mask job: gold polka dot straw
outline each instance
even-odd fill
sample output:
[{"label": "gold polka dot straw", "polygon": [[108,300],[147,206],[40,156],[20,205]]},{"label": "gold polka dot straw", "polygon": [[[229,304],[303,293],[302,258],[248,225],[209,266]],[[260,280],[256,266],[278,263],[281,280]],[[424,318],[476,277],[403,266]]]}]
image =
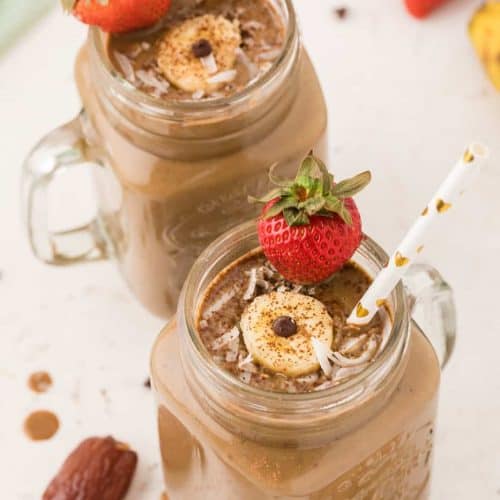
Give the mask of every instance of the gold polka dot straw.
[{"label": "gold polka dot straw", "polygon": [[425,238],[430,228],[452,210],[460,195],[480,172],[479,166],[488,156],[487,148],[477,143],[473,143],[467,149],[441,185],[434,196],[424,209],[392,255],[387,266],[381,270],[349,316],[348,323],[360,325],[369,323],[379,308],[406,272],[416,258],[424,249]]}]

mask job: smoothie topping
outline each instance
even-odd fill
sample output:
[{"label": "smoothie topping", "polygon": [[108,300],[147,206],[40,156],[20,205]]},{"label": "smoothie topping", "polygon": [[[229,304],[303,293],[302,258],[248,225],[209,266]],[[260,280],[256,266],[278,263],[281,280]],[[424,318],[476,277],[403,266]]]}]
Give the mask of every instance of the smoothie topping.
[{"label": "smoothie topping", "polygon": [[368,276],[350,261],[328,281],[312,287],[294,284],[282,277],[267,260],[260,249],[256,249],[233,263],[222,271],[209,286],[199,307],[197,326],[201,338],[215,362],[246,383],[270,390],[289,392],[306,392],[328,388],[364,369],[383,347],[390,325],[382,311],[365,327],[346,326],[346,316],[370,283]]},{"label": "smoothie topping", "polygon": [[297,333],[297,325],[294,319],[289,316],[279,316],[273,323],[272,327],[275,334],[281,337],[287,338]]},{"label": "smoothie topping", "polygon": [[200,39],[192,45],[192,51],[195,57],[199,58],[203,58],[209,56],[212,52],[212,47],[209,41],[205,39]]},{"label": "smoothie topping", "polygon": [[271,168],[270,180],[279,187],[273,190],[266,197],[256,200],[266,203],[258,223],[258,232],[260,243],[267,258],[287,280],[302,284],[312,284],[321,282],[329,278],[348,261],[358,247],[362,239],[361,220],[357,207],[352,197],[369,183],[371,177],[370,172],[364,172],[352,178],[336,183],[322,161],[310,154],[302,163],[294,180],[278,179]]},{"label": "smoothie topping", "polygon": [[[254,360],[274,373],[281,373],[292,377],[296,377],[309,374],[318,370],[319,365],[310,340],[314,338],[329,349],[333,339],[333,322],[324,305],[315,298],[291,292],[272,292],[257,297],[244,311],[241,317],[240,325],[245,345]],[[275,331],[275,319],[285,315],[298,331],[292,335],[277,335]]]},{"label": "smoothie topping", "polygon": [[69,12],[71,12],[81,21],[86,24],[100,27],[104,31],[111,33],[123,33],[148,27],[153,25],[166,13],[170,6],[171,0],[62,0],[63,7]]},{"label": "smoothie topping", "polygon": [[349,260],[362,241],[361,220],[352,197],[370,182],[370,172],[365,172],[347,180],[336,183],[324,164],[310,153],[303,161],[294,180],[281,179],[271,168],[270,179],[278,187],[263,198],[250,200],[266,203],[258,223],[258,234],[262,249],[256,249],[223,270],[210,286],[200,307],[197,324],[201,337],[215,360],[237,375],[241,381],[288,392],[304,392],[332,387],[337,381],[353,375],[373,360],[384,344],[386,325],[390,323],[381,311],[369,324],[361,327],[346,325],[346,317],[371,280]]},{"label": "smoothie topping", "polygon": [[243,90],[271,69],[283,52],[285,41],[285,26],[282,14],[271,0],[173,0],[167,14],[151,29],[132,33],[111,35],[108,40],[108,55],[111,63],[122,76],[139,90],[159,99],[175,101],[209,99],[231,96]]},{"label": "smoothie topping", "polygon": [[[178,88],[190,92],[200,91],[212,92],[218,89],[222,84],[232,80],[236,75],[234,68],[236,61],[236,50],[241,42],[239,23],[237,20],[230,21],[222,16],[215,16],[211,14],[207,14],[189,19],[175,26],[167,31],[159,48],[158,59],[158,66],[168,80]],[[228,73],[233,77],[227,77]]]}]

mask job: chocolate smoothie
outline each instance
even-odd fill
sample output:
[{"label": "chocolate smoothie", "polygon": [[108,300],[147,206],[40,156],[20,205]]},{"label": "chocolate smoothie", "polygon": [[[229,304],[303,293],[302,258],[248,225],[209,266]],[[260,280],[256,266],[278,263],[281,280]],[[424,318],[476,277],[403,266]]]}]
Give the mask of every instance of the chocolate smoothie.
[{"label": "chocolate smoothie", "polygon": [[[371,324],[356,331],[345,327],[346,315],[369,284],[375,267],[362,256],[371,255],[373,244],[365,239],[360,251],[328,282],[312,287],[297,287],[281,279],[258,250],[250,250],[255,239],[238,232],[220,243],[193,268],[180,303],[179,315],[159,336],[152,353],[152,384],[158,400],[158,424],[166,490],[170,499],[310,499],[314,500],[391,499],[425,499],[428,495],[432,457],[433,434],[439,378],[439,367],[433,348],[415,324],[400,320],[407,303],[393,296]],[[301,334],[305,322],[320,329],[325,325],[333,332],[331,350],[342,352],[344,360],[362,360],[354,366],[344,367],[335,363],[330,374],[326,375],[320,363],[304,368],[308,353],[300,351],[296,360],[307,373],[288,375],[270,370],[268,352],[260,350],[260,359],[248,358],[249,350],[263,344],[249,344],[245,323],[252,311],[260,340],[265,339],[265,322],[275,326],[273,316],[288,307],[296,328],[281,324],[275,331],[277,339],[288,341]],[[257,304],[272,304],[269,315],[259,316]],[[291,308],[298,295],[302,307]],[[275,308],[277,296],[287,297]],[[315,315],[322,316],[321,322],[312,323]],[[378,270],[384,261],[377,261]]]},{"label": "chocolate smoothie", "polygon": [[288,176],[311,147],[326,161],[326,108],[321,90],[309,58],[300,45],[291,1],[233,0],[194,2],[175,0],[165,20],[154,28],[133,34],[110,37],[94,30],[76,62],[76,79],[85,109],[81,121],[85,139],[85,158],[100,165],[94,175],[99,206],[98,221],[106,243],[133,292],[151,312],[169,318],[175,309],[179,293],[188,271],[197,256],[217,236],[236,224],[255,216],[260,208],[246,203],[247,196],[266,192],[270,187],[267,175],[270,166],[277,162],[277,174]]}]

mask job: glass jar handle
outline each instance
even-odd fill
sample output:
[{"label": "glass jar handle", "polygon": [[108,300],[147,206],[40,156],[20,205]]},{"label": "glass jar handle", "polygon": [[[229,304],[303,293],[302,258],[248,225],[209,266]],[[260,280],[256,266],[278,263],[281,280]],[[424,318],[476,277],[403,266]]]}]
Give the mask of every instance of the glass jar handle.
[{"label": "glass jar handle", "polygon": [[22,199],[25,223],[33,252],[38,258],[47,263],[57,265],[66,265],[80,262],[100,260],[108,256],[106,241],[96,218],[87,224],[66,230],[53,232],[48,229],[48,187],[56,175],[69,172],[71,168],[81,166],[89,161],[84,157],[87,145],[82,129],[81,114],[75,119],[51,132],[38,143],[26,159],[23,166],[22,191]]},{"label": "glass jar handle", "polygon": [[409,269],[403,280],[409,298],[412,317],[424,332],[434,347],[442,368],[446,365],[453,352],[456,338],[456,313],[452,289],[444,280],[438,271],[433,267],[423,263],[416,263]]}]

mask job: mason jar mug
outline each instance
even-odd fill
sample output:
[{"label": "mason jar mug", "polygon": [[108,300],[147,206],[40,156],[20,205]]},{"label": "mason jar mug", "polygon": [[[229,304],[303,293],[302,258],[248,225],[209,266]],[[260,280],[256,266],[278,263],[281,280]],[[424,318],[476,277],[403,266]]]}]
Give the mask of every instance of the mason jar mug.
[{"label": "mason jar mug", "polygon": [[[222,269],[259,245],[254,221],[231,230],[208,247],[194,264],[181,294],[177,314],[160,334],[153,348],[151,360],[152,385],[156,395],[158,428],[166,491],[170,500],[273,499],[355,500],[360,499],[426,499],[429,491],[434,431],[441,365],[445,363],[452,351],[455,332],[455,317],[451,290],[434,269],[422,264],[413,270],[405,285],[399,284],[388,299],[391,319],[391,332],[383,350],[363,371],[331,388],[308,393],[285,393],[268,391],[247,384],[225,371],[213,361],[196,330],[195,315],[207,286]],[[372,240],[366,236],[352,260],[373,277],[387,263],[388,255]],[[419,325],[412,320],[411,313],[422,308],[427,311],[425,328],[432,323],[434,339],[439,346],[436,351]]]},{"label": "mason jar mug", "polygon": [[[257,208],[247,203],[247,196],[263,193],[269,188],[267,171],[274,164],[281,175],[293,175],[301,159],[312,149],[326,161],[326,136],[327,118],[324,98],[311,62],[301,45],[291,0],[276,0],[275,4],[286,27],[286,39],[281,53],[269,71],[238,93],[231,96],[195,101],[162,100],[139,91],[113,68],[107,50],[107,36],[97,29],[90,29],[87,41],[77,58],[75,76],[84,109],[77,118],[46,136],[29,155],[24,165],[23,196],[25,219],[32,248],[36,256],[49,264],[64,265],[113,257],[134,294],[153,313],[168,318],[174,311],[182,284],[194,260],[211,241],[231,227],[255,215]],[[91,163],[98,207],[95,220],[76,228],[55,232],[50,230],[47,223],[48,187],[56,176],[70,174],[75,168]]]}]

